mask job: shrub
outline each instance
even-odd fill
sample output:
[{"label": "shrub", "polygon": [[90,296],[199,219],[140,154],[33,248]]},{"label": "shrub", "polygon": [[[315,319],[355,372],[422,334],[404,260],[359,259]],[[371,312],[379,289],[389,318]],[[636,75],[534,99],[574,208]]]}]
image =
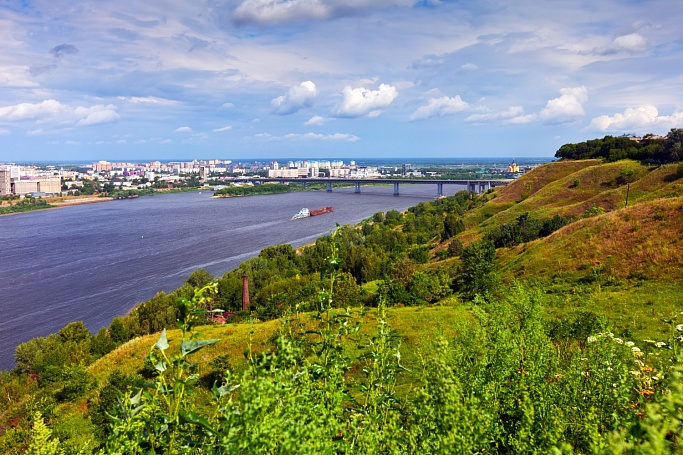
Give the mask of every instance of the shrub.
[{"label": "shrub", "polygon": [[497,281],[494,271],[496,268],[496,253],[494,243],[489,240],[481,240],[483,241],[473,242],[465,248],[461,256],[461,263],[457,270],[456,283],[457,289],[467,297],[472,298],[477,294],[482,294],[490,291],[494,288]]},{"label": "shrub", "polygon": [[601,215],[605,213],[605,212],[604,208],[594,205],[593,206],[586,210],[583,215],[583,218],[588,218]]}]

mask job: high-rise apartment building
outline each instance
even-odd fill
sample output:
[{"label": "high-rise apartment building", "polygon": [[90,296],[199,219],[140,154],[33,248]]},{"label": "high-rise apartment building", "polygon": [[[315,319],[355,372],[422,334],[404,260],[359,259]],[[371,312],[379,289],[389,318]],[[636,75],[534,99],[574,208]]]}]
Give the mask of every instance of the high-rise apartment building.
[{"label": "high-rise apartment building", "polygon": [[11,171],[8,169],[0,169],[0,196],[7,196],[11,194]]}]

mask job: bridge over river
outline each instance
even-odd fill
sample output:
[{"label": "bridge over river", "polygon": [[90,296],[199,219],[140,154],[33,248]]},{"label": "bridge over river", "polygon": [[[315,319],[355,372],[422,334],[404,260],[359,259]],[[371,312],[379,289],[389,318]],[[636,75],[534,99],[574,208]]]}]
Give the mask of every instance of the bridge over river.
[{"label": "bridge over river", "polygon": [[271,182],[278,182],[284,184],[291,182],[301,183],[305,187],[307,183],[325,183],[328,192],[332,192],[334,183],[354,184],[356,193],[361,193],[361,184],[393,184],[395,197],[399,195],[399,185],[404,184],[429,184],[436,185],[437,189],[437,197],[443,195],[443,185],[455,185],[464,186],[469,191],[479,194],[497,186],[504,186],[513,181],[513,179],[469,180],[423,179],[371,178],[325,178],[321,177],[315,178],[301,178],[297,179],[275,178],[255,178],[238,178],[233,181],[240,182],[251,182],[255,184],[259,184]]}]

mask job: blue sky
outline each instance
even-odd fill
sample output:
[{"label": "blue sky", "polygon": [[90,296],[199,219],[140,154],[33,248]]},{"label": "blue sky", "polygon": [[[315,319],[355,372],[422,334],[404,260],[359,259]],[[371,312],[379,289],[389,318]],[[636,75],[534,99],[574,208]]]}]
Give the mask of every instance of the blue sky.
[{"label": "blue sky", "polygon": [[613,134],[665,134],[673,127],[683,127],[683,14],[680,0],[514,0],[447,1],[443,0],[243,0],[145,1],[5,0],[0,5],[0,161],[55,160],[238,159],[292,157],[326,158],[441,157],[551,157],[562,144]]}]

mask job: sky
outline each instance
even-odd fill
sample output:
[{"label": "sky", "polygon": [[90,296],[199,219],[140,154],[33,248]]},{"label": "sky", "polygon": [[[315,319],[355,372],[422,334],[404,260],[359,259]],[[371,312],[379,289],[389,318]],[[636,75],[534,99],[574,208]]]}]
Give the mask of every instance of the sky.
[{"label": "sky", "polygon": [[683,126],[683,10],[680,0],[204,0],[181,1],[147,0],[2,0],[0,12],[0,161],[133,160],[312,158],[493,157],[552,157],[561,145],[609,135],[661,133]]}]

